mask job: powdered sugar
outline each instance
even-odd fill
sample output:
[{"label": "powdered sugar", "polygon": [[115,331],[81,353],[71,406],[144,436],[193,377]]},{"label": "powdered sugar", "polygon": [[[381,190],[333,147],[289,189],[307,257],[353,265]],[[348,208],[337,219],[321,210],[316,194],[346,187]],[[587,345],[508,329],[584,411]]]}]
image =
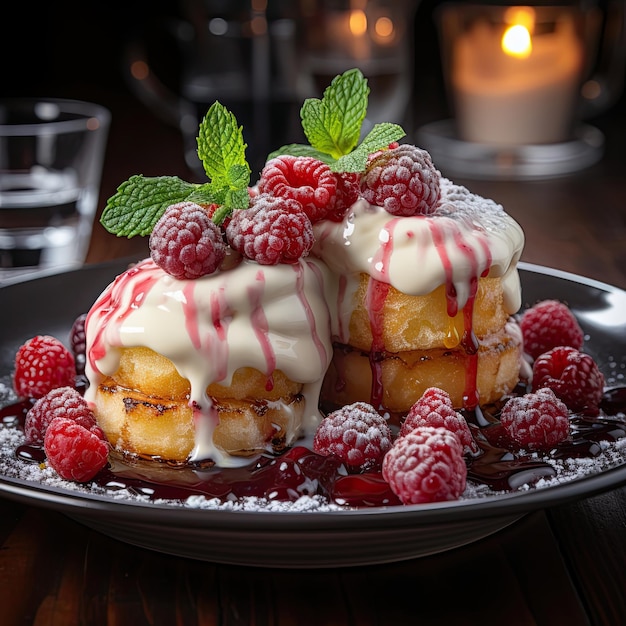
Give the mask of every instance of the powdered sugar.
[{"label": "powdered sugar", "polygon": [[358,402],[334,411],[324,418],[318,427],[313,442],[313,449],[321,455],[335,454],[351,467],[369,468],[379,466],[385,453],[390,449],[392,440],[392,434],[385,418],[379,415],[371,405],[362,402]]},{"label": "powdered sugar", "polygon": [[433,165],[430,155],[426,151],[411,145],[403,144],[391,150],[386,150],[376,153],[370,157],[361,185],[363,197],[371,204],[382,207],[391,215],[402,216],[429,215],[434,211],[440,196],[440,173]]},{"label": "powdered sugar", "polygon": [[464,417],[453,409],[451,399],[447,392],[433,387],[427,389],[419,400],[411,407],[401,428],[402,435],[419,426],[444,427],[457,435],[462,443],[465,452],[474,453],[478,451],[477,445],[474,441],[468,425]]},{"label": "powdered sugar", "polygon": [[310,219],[296,200],[260,194],[252,199],[250,208],[245,211],[237,211],[226,228],[226,232],[229,243],[233,249],[262,265],[275,265],[281,263],[294,263],[299,259],[308,255],[314,241],[312,226]]},{"label": "powdered sugar", "polygon": [[[193,495],[185,499],[152,499],[147,495],[124,488],[104,488],[93,482],[81,484],[64,480],[50,467],[44,463],[28,462],[17,457],[16,450],[25,443],[22,430],[8,419],[0,425],[0,476],[19,481],[36,489],[40,487],[60,489],[71,494],[102,497],[108,500],[183,508],[211,510],[265,512],[306,513],[339,511],[350,507],[330,502],[320,495],[303,495],[294,502],[276,501],[255,497],[246,497],[224,501],[199,495]],[[519,495],[536,490],[552,488],[599,474],[626,465],[626,436],[613,441],[600,441],[594,444],[594,456],[558,459],[539,451],[521,451],[528,459],[543,462],[553,475],[545,475],[532,484],[522,482],[515,487]],[[464,491],[459,498],[459,503],[510,495],[510,491],[497,490],[468,480]],[[9,377],[0,378],[0,406],[6,406],[17,401]],[[617,423],[616,430],[626,428],[623,423]],[[624,412],[618,412],[618,418],[624,420]]]},{"label": "powdered sugar", "polygon": [[448,217],[452,219],[465,221],[476,229],[496,233],[506,232],[510,227],[510,218],[502,206],[491,199],[480,196],[469,191],[466,187],[456,184],[443,176],[440,182],[441,188],[441,197],[432,217]]},{"label": "powdered sugar", "polygon": [[168,207],[155,226],[150,237],[151,257],[164,271],[178,279],[194,279],[215,272],[226,256],[226,247],[222,239],[221,231],[201,206],[191,202],[182,202]]},{"label": "powdered sugar", "polygon": [[[104,497],[113,501],[137,502],[165,506],[210,510],[303,513],[337,511],[350,508],[329,502],[320,495],[304,495],[294,502],[274,501],[262,498],[248,497],[224,501],[199,495],[193,495],[183,500],[169,499],[151,499],[145,495],[125,489],[105,489],[93,483],[80,484],[61,479],[55,471],[45,464],[26,462],[16,457],[16,449],[25,442],[21,429],[3,423],[0,427],[0,476],[18,480],[22,483],[31,484],[36,488],[40,486],[61,489],[70,493]],[[551,488],[601,473],[626,464],[626,437],[613,442],[599,442],[596,457],[556,459],[539,452],[528,452],[530,458],[547,463],[554,470],[554,475],[540,478],[534,485],[522,484],[517,488],[521,494],[537,489]],[[511,494],[509,492],[494,490],[484,485],[468,481],[465,490],[459,498],[460,502]],[[0,381],[0,398],[11,397],[10,391]]]}]

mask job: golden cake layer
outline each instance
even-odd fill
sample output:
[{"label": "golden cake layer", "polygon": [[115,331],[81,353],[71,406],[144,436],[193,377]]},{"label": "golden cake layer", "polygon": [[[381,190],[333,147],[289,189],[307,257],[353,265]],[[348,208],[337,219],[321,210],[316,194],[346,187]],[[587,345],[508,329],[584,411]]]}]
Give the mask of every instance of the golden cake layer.
[{"label": "golden cake layer", "polygon": [[[183,463],[189,458],[195,445],[195,414],[189,402],[190,392],[189,381],[181,377],[170,360],[147,348],[138,347],[122,349],[119,368],[113,376],[105,378],[99,385],[95,395],[95,403],[99,424],[114,447],[123,452]],[[277,451],[290,444],[295,432],[295,426],[301,422],[304,405],[301,396],[302,385],[293,382],[277,369],[270,378],[253,368],[242,368],[234,373],[231,385],[211,384],[206,391],[220,420],[213,434],[214,443],[230,455],[245,456],[268,450]]]}]

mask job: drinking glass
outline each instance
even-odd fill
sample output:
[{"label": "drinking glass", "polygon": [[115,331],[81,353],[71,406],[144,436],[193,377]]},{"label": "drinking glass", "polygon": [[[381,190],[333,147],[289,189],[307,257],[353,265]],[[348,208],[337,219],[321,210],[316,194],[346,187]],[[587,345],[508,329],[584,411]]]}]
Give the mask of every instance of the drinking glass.
[{"label": "drinking glass", "polygon": [[67,99],[23,98],[0,101],[0,283],[39,272],[59,271],[80,266],[85,261],[98,202],[101,175],[110,121],[110,112],[100,105]]}]

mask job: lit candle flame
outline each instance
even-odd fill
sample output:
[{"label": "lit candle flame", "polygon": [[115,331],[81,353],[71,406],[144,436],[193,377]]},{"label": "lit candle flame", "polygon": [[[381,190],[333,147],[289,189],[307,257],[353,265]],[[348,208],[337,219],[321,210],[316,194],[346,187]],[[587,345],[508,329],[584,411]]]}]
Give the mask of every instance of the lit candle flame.
[{"label": "lit candle flame", "polygon": [[502,48],[505,53],[509,55],[521,58],[525,58],[529,56],[532,50],[532,40],[529,30],[524,26],[520,24],[516,24],[507,28],[502,38]]},{"label": "lit candle flame", "polygon": [[508,55],[520,58],[525,58],[529,56],[532,51],[532,40],[531,35],[534,30],[536,16],[533,7],[510,7],[505,11],[504,18],[505,22],[510,25],[504,32],[501,43],[502,49]]}]

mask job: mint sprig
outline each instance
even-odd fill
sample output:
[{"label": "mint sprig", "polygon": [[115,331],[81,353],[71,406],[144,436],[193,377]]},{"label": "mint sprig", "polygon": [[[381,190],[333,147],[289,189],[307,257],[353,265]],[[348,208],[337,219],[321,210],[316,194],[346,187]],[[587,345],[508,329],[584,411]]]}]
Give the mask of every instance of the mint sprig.
[{"label": "mint sprig", "polygon": [[[246,145],[243,140],[242,128],[238,126],[235,116],[217,101],[209,109],[200,126],[197,140],[198,148],[198,154],[207,175],[214,185],[229,186],[236,182],[240,184],[244,180],[246,170],[248,175],[245,184],[249,183],[250,169],[245,158]],[[237,172],[233,175],[233,166]]]},{"label": "mint sprig", "polygon": [[365,170],[369,154],[377,151],[402,138],[405,134],[404,130],[397,124],[389,123],[380,123],[375,125],[357,148],[351,152],[340,157],[331,166],[331,170],[338,172],[360,172]]},{"label": "mint sprig", "polygon": [[107,202],[100,220],[103,226],[111,233],[129,238],[149,235],[168,206],[179,202],[188,201],[204,204],[220,204],[212,218],[218,225],[235,209],[247,208],[249,201],[248,189],[251,171],[245,157],[246,145],[243,140],[242,128],[238,125],[234,115],[217,101],[210,108],[200,125],[198,139],[198,155],[209,179],[208,183],[200,184],[190,183],[174,176],[147,177],[135,175],[118,187],[117,191]]},{"label": "mint sprig", "polygon": [[294,143],[285,145],[279,148],[268,155],[267,160],[271,159],[278,156],[287,154],[293,156],[306,156],[314,158],[330,165],[335,162],[335,159],[328,154],[319,151],[307,144],[299,144]]},{"label": "mint sprig", "polygon": [[398,124],[386,123],[376,124],[358,146],[362,125],[366,115],[369,91],[366,80],[361,71],[355,68],[347,71],[334,79],[324,92],[321,100],[313,98],[305,100],[300,113],[304,132],[309,144],[290,144],[282,147],[272,153],[268,158],[285,154],[297,156],[311,156],[328,164],[334,172],[359,172],[365,169],[368,155],[389,145],[405,136],[404,130]]},{"label": "mint sprig", "polygon": [[362,123],[366,116],[369,88],[366,81],[359,69],[352,69],[339,76],[335,77],[325,90],[322,99],[310,98],[304,101],[301,111],[302,126],[306,137],[312,147],[336,159],[352,151],[358,142]]},{"label": "mint sprig", "polygon": [[188,183],[174,176],[146,177],[139,175],[134,175],[119,186],[115,195],[109,199],[101,217],[101,223],[109,232],[130,238],[138,235],[143,236],[150,234],[154,225],[164,212],[166,208],[172,204],[184,201],[188,201],[212,203],[215,198],[205,184],[204,186]]}]

